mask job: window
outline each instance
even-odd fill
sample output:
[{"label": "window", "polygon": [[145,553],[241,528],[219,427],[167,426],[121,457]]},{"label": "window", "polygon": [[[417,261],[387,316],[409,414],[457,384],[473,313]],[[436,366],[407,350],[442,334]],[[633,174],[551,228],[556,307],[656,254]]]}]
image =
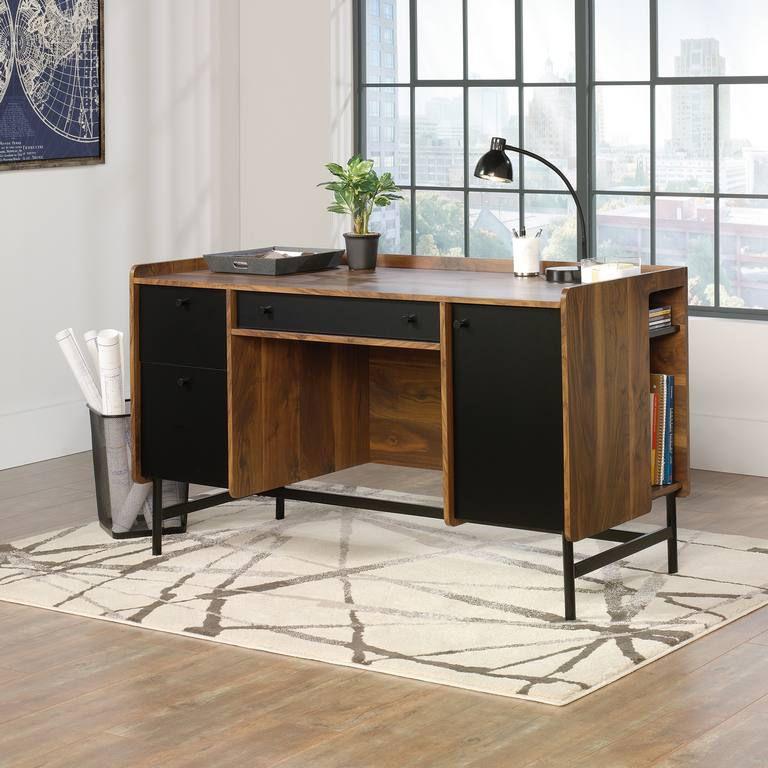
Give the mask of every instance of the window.
[{"label": "window", "polygon": [[[371,92],[381,92],[385,81],[392,98],[382,99],[376,114],[369,108],[358,113],[363,136],[369,140],[359,148],[376,161],[378,171],[390,170],[407,198],[399,204],[376,211],[374,224],[383,234],[383,250],[421,254],[495,257],[511,255],[512,229],[544,226],[544,255],[552,259],[574,259],[577,254],[576,211],[561,181],[544,166],[515,159],[516,181],[503,190],[472,175],[478,157],[488,149],[491,136],[504,136],[514,145],[527,147],[553,158],[577,184],[577,150],[575,70],[576,11],[574,0],[520,0],[524,22],[520,25],[514,0],[395,0],[381,4],[381,44],[368,43],[368,51],[375,47],[380,53],[380,69],[369,65],[360,76],[360,105],[371,104]],[[370,0],[362,3],[360,41],[367,24],[373,23]],[[391,62],[395,75],[383,81],[382,74]],[[379,128],[374,145],[365,126]],[[523,40],[536,39],[536,44],[526,51]]]},{"label": "window", "polygon": [[[545,156],[561,168],[576,187],[590,221],[591,251],[602,256],[638,255],[647,263],[687,265],[692,313],[768,318],[768,48],[761,43],[768,28],[763,0],[526,0],[359,0],[357,40],[368,48],[359,57],[357,112],[359,149],[376,160],[377,168],[391,171],[407,199],[375,215],[388,251],[491,258],[511,257],[512,228],[542,229],[544,258],[570,260],[578,257],[576,211],[560,179],[537,161],[511,154],[516,182],[504,188],[473,177],[474,165],[494,135]],[[376,41],[364,33],[373,24],[381,28]]]},{"label": "window", "polygon": [[598,253],[639,253],[646,262],[687,265],[689,272],[689,301],[695,313],[752,314],[768,308],[768,110],[768,52],[757,40],[765,29],[764,3],[754,0],[638,0],[619,4],[611,0],[594,0],[594,59],[593,106],[594,146],[591,205],[596,224],[593,240]]}]

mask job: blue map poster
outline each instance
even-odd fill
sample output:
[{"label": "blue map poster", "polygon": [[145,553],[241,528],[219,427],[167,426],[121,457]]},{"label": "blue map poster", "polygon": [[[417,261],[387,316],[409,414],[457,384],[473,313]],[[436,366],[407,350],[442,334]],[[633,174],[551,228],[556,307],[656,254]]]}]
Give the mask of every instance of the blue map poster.
[{"label": "blue map poster", "polygon": [[102,22],[103,0],[0,0],[0,169],[104,162],[103,97],[103,29]]}]

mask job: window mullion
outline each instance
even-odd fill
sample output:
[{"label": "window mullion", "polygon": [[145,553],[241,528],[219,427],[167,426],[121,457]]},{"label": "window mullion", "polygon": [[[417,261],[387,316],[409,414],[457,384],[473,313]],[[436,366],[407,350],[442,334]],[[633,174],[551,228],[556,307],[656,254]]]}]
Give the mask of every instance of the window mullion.
[{"label": "window mullion", "polygon": [[410,106],[410,163],[411,203],[410,208],[411,252],[415,254],[417,245],[416,238],[416,152],[416,92],[414,84],[417,77],[417,58],[418,54],[417,31],[417,6],[418,0],[410,0],[410,82],[409,86]]},{"label": "window mullion", "polygon": [[[518,134],[517,141],[519,147],[525,148],[525,135],[524,126],[525,110],[524,99],[523,28],[523,0],[516,0],[515,13],[515,54],[516,58],[515,73],[518,86]],[[525,220],[525,202],[524,197],[525,175],[525,164],[522,156],[518,155],[513,161],[518,165],[519,215],[518,229],[522,230]]]},{"label": "window mullion", "polygon": [[[587,211],[587,221],[591,220],[590,190],[591,186],[590,161],[591,127],[590,111],[591,99],[591,59],[590,55],[591,27],[589,15],[592,4],[575,2],[575,21],[574,19],[576,43],[575,47],[576,85],[576,151],[577,195],[581,204]],[[582,258],[579,244],[580,240],[577,234],[577,259]],[[577,233],[582,225],[577,219]],[[584,236],[588,237],[589,233],[585,231]]]},{"label": "window mullion", "polygon": [[468,86],[467,82],[469,77],[468,70],[468,0],[462,0],[463,48],[463,82],[462,87],[463,109],[463,148],[464,168],[463,172],[464,180],[463,196],[464,202],[463,218],[464,224],[464,257],[470,257],[469,207],[469,126]]},{"label": "window mullion", "polygon": [[713,84],[713,140],[714,144],[713,151],[713,175],[714,197],[713,224],[714,229],[713,240],[714,300],[714,307],[719,309],[721,300],[720,269],[720,171],[719,109],[720,89],[718,84]]},{"label": "window mullion", "polygon": [[650,260],[651,264],[657,264],[656,241],[656,86],[651,83],[650,90],[650,156],[649,160],[650,164],[649,182],[650,186]]}]

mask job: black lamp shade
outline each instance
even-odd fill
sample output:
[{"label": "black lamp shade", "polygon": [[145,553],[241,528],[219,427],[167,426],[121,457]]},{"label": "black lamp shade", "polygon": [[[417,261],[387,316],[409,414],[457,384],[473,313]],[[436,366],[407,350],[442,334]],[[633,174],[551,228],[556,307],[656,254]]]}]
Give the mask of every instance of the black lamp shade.
[{"label": "black lamp shade", "polygon": [[476,166],[474,175],[479,178],[492,180],[505,183],[512,183],[514,179],[513,167],[508,155],[504,152],[505,140],[500,138],[493,138],[491,142],[491,149],[481,157]]}]

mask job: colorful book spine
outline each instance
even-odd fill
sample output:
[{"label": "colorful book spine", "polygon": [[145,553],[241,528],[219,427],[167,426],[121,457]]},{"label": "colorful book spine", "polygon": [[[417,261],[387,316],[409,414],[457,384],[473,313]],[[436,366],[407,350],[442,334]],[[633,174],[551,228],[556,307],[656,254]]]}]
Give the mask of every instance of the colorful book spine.
[{"label": "colorful book spine", "polygon": [[652,427],[651,465],[652,485],[667,485],[673,482],[674,470],[673,466],[674,430],[674,376],[662,374],[651,374],[651,405]]},{"label": "colorful book spine", "polygon": [[672,323],[671,312],[671,307],[662,307],[660,308],[653,308],[649,310],[649,328],[652,329],[670,327]]},{"label": "colorful book spine", "polygon": [[665,486],[673,483],[673,442],[674,431],[673,427],[674,411],[674,376],[666,376],[667,382],[667,423],[665,451]]}]

